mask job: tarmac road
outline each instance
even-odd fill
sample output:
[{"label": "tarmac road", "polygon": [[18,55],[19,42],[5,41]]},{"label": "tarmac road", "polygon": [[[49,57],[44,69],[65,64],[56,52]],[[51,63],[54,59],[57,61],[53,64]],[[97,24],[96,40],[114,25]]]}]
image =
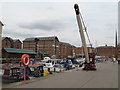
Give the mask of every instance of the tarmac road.
[{"label": "tarmac road", "polygon": [[44,79],[23,85],[16,86],[15,88],[118,88],[118,64],[117,64],[110,62],[103,62],[95,64],[97,65],[97,71],[85,71],[81,70],[75,71],[77,70],[72,71],[68,71],[64,73],[56,74],[55,76],[47,78],[48,79]]}]

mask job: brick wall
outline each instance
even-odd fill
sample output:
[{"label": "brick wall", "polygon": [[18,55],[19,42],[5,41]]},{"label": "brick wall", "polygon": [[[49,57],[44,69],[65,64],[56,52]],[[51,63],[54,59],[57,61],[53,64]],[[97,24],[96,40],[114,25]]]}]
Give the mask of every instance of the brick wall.
[{"label": "brick wall", "polygon": [[9,38],[5,38],[7,39],[2,40],[2,48],[12,48],[13,47],[13,43]]},{"label": "brick wall", "polygon": [[30,50],[36,51],[35,50],[35,42],[33,41],[24,41],[23,44],[23,49]]},{"label": "brick wall", "polygon": [[18,40],[14,42],[13,43],[13,48],[22,49],[22,43]]},{"label": "brick wall", "polygon": [[[75,47],[74,50],[74,52],[76,56],[79,55],[83,55],[84,54],[83,47]],[[92,52],[92,51],[91,47],[87,47],[88,51],[88,53]]]},{"label": "brick wall", "polygon": [[20,40],[18,39],[19,40],[15,40],[15,43],[13,39],[9,37],[5,37],[2,41],[2,48],[14,48],[21,49],[22,48],[22,44]]},{"label": "brick wall", "polygon": [[98,57],[99,56],[104,56],[111,57],[115,56],[115,47],[110,46],[107,46],[103,47],[97,47],[96,49]]},{"label": "brick wall", "polygon": [[[39,53],[38,54],[41,52],[47,52],[48,53],[47,57],[48,55],[50,57],[55,55],[57,58],[65,58],[69,56],[72,56],[73,52],[72,53],[73,50],[71,45],[67,43],[60,43],[59,40],[55,39],[56,40],[39,40],[37,43],[37,50]],[[29,41],[25,41],[24,39],[23,44],[23,49],[32,50],[34,50],[35,52],[36,48],[36,44],[34,39],[30,40],[32,41],[27,40]]]},{"label": "brick wall", "polygon": [[[55,57],[59,57],[59,45],[57,40],[40,40],[39,42],[38,40],[37,47],[37,52],[48,52],[48,56],[52,57],[50,56],[55,55],[57,56]],[[34,41],[23,41],[23,49],[32,50],[34,50],[35,52],[36,48],[36,42]]]}]

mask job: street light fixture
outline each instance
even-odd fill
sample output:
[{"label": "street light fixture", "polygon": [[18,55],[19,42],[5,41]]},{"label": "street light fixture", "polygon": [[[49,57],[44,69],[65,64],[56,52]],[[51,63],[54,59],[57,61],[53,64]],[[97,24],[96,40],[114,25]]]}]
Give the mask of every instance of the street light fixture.
[{"label": "street light fixture", "polygon": [[38,55],[37,51],[38,53],[37,48],[37,47],[39,39],[37,38],[35,38],[35,51]]}]

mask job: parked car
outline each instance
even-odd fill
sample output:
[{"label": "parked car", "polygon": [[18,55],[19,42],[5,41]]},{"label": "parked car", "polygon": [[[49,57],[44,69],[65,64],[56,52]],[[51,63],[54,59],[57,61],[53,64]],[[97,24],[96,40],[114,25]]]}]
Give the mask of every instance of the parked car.
[{"label": "parked car", "polygon": [[43,70],[46,70],[50,72],[51,74],[52,72],[50,71],[54,71],[54,68],[52,63],[49,59],[48,61],[43,61],[35,64],[39,65],[43,65]]},{"label": "parked car", "polygon": [[60,72],[65,71],[65,69],[63,65],[61,64],[55,64],[54,67],[54,72]]},{"label": "parked car", "polygon": [[80,67],[85,63],[85,58],[77,58],[76,61],[81,64]]},{"label": "parked car", "polygon": [[43,70],[46,70],[50,72],[51,75],[54,68],[52,64],[53,63],[44,63],[43,66]]},{"label": "parked car", "polygon": [[75,65],[75,67],[82,67],[83,63],[82,65],[81,63],[76,61],[72,61],[73,65]]},{"label": "parked car", "polygon": [[64,62],[60,62],[59,64],[62,64],[66,70],[68,70],[72,69],[72,64],[66,61],[62,61]]},{"label": "parked car", "polygon": [[103,61],[99,58],[96,58],[95,60],[96,62],[100,62]]}]

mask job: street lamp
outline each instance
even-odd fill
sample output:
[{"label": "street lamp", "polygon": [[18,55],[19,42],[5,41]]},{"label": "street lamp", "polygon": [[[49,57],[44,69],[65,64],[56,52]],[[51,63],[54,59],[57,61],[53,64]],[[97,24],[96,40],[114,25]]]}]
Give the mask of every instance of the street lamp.
[{"label": "street lamp", "polygon": [[37,54],[37,47],[39,39],[37,38],[35,38],[35,51]]}]

